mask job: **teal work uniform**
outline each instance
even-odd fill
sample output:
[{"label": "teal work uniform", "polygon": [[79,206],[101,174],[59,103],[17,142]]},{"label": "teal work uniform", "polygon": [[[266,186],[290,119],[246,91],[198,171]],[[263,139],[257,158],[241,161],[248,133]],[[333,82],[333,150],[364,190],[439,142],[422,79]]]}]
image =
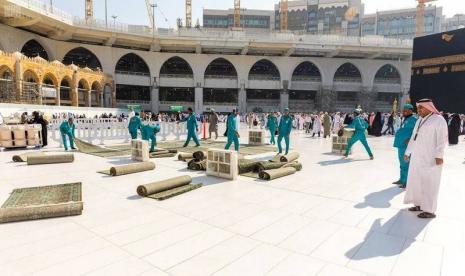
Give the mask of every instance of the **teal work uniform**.
[{"label": "teal work uniform", "polygon": [[196,131],[198,128],[197,120],[196,117],[195,113],[192,112],[187,119],[187,137],[184,147],[188,147],[187,146],[192,138],[198,147],[199,146],[200,146]]},{"label": "teal work uniform", "polygon": [[236,125],[237,127],[237,122],[236,115],[234,114],[229,114],[227,118],[227,142],[224,149],[228,150],[234,141],[234,145],[235,151],[239,151],[239,138],[237,134],[237,130]]},{"label": "teal work uniform", "polygon": [[271,137],[270,140],[270,144],[275,144],[275,140],[276,130],[278,127],[278,122],[276,116],[275,116],[272,114],[271,114],[268,116],[267,125],[266,127],[269,129]]},{"label": "teal work uniform", "polygon": [[352,128],[356,129],[352,137],[349,141],[345,154],[345,156],[348,156],[351,151],[352,146],[358,141],[360,141],[366,150],[369,156],[373,158],[373,154],[369,146],[367,141],[365,132],[369,125],[364,119],[359,116],[358,115],[348,127],[348,128]]},{"label": "teal work uniform", "polygon": [[75,127],[75,124],[69,125],[68,121],[64,121],[60,126],[60,131],[62,138],[63,143],[65,150],[68,150],[68,145],[66,137],[67,138],[68,136],[70,147],[73,148],[74,148]]},{"label": "teal work uniform", "polygon": [[404,156],[410,139],[417,121],[417,118],[413,115],[405,117],[399,129],[395,135],[394,143],[394,147],[398,149],[398,157],[400,165],[400,178],[399,182],[403,185],[407,184],[408,173],[409,167],[409,162],[404,161]]},{"label": "teal work uniform", "polygon": [[131,117],[129,122],[128,129],[131,136],[131,139],[137,139],[137,130],[141,128],[141,120],[139,116],[134,116],[132,117]]},{"label": "teal work uniform", "polygon": [[151,143],[150,152],[156,151],[155,150],[155,148],[157,144],[156,135],[160,130],[160,126],[158,125],[142,125],[141,128],[142,140],[151,141]]},{"label": "teal work uniform", "polygon": [[289,150],[289,148],[290,138],[289,138],[292,128],[292,117],[289,115],[283,115],[280,120],[280,122],[278,128],[279,132],[278,139],[277,144],[278,142],[278,153],[281,154],[282,152],[282,145],[281,147],[282,140],[284,137],[286,148],[285,154],[288,154]]}]

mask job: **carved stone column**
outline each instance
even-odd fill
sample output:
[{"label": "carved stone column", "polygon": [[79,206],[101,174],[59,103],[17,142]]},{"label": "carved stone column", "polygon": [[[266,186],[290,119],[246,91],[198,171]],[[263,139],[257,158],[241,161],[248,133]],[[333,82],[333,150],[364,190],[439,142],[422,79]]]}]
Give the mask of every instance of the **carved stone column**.
[{"label": "carved stone column", "polygon": [[287,80],[282,81],[283,89],[280,94],[280,111],[283,112],[285,108],[289,108],[289,90],[288,92],[289,81]]},{"label": "carved stone column", "polygon": [[238,107],[240,114],[246,114],[247,112],[247,97],[246,92],[245,85],[244,81],[241,81],[238,97]]}]

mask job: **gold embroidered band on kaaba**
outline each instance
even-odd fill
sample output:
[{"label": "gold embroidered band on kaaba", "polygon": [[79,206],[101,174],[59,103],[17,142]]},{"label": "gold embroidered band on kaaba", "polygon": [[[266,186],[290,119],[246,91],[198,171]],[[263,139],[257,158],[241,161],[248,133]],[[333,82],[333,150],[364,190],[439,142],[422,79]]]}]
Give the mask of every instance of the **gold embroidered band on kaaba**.
[{"label": "gold embroidered band on kaaba", "polygon": [[465,54],[461,54],[459,55],[455,55],[439,57],[434,58],[424,59],[412,61],[412,68],[426,67],[429,66],[446,65],[465,62]]}]

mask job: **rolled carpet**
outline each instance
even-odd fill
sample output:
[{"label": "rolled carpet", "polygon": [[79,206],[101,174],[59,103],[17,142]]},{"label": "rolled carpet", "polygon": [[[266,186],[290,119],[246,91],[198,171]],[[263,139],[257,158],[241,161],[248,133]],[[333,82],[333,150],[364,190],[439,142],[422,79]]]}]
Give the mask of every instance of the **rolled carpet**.
[{"label": "rolled carpet", "polygon": [[25,153],[17,155],[15,155],[12,157],[12,161],[15,162],[27,162],[28,157],[37,156],[43,156],[46,154],[43,152],[31,152],[29,153]]},{"label": "rolled carpet", "polygon": [[292,162],[296,160],[300,157],[300,154],[297,152],[292,152],[286,155],[281,156],[280,162],[281,160],[281,162],[285,162],[287,163]]},{"label": "rolled carpet", "polygon": [[27,164],[30,165],[48,164],[65,163],[70,163],[74,161],[74,154],[70,153],[71,154],[57,154],[51,155],[35,156],[31,156],[27,158]]},{"label": "rolled carpet", "polygon": [[280,154],[275,155],[271,160],[268,161],[273,162],[281,162],[281,159],[282,155]]},{"label": "rolled carpet", "polygon": [[258,172],[267,170],[276,169],[283,167],[283,166],[288,163],[282,162],[277,162],[265,161],[261,161],[256,164],[254,171]]},{"label": "rolled carpet", "polygon": [[301,171],[303,167],[301,163],[296,161],[295,162],[289,163],[284,165],[283,168],[288,167],[292,167],[296,169],[297,171]]},{"label": "rolled carpet", "polygon": [[259,175],[260,179],[267,180],[272,180],[290,175],[296,173],[297,170],[295,168],[291,167],[285,167],[287,168],[283,168],[268,170],[259,172]]},{"label": "rolled carpet", "polygon": [[137,187],[137,191],[138,195],[145,197],[154,194],[169,190],[183,186],[191,183],[192,179],[191,177],[186,175],[187,176],[182,176],[164,180],[162,181],[154,182]]},{"label": "rolled carpet", "polygon": [[202,151],[197,151],[193,153],[193,155],[194,159],[201,160],[206,159],[207,153],[208,152]]},{"label": "rolled carpet", "polygon": [[151,158],[163,158],[172,157],[176,156],[176,153],[172,153],[166,152],[168,153],[156,154],[152,154],[151,152],[150,157]]},{"label": "rolled carpet", "polygon": [[259,162],[259,161],[247,159],[239,159],[238,162],[238,168],[239,174],[243,174],[247,173],[252,172]]},{"label": "rolled carpet", "polygon": [[205,171],[206,169],[206,160],[201,160],[193,159],[188,162],[188,169],[198,171]]},{"label": "rolled carpet", "polygon": [[151,162],[139,162],[141,163],[137,163],[119,166],[111,167],[110,170],[110,175],[113,176],[117,176],[130,174],[135,173],[152,170],[156,168],[155,163]]},{"label": "rolled carpet", "polygon": [[186,161],[188,159],[193,159],[193,154],[191,153],[184,153],[182,152],[178,154],[178,160],[181,161]]}]

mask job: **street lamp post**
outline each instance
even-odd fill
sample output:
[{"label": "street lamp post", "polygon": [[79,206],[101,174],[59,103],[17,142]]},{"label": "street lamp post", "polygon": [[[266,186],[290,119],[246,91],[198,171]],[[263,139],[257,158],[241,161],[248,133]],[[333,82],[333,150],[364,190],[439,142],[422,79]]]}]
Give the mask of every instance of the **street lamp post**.
[{"label": "street lamp post", "polygon": [[105,22],[107,28],[108,26],[108,21],[107,6],[107,0],[105,0]]},{"label": "street lamp post", "polygon": [[152,36],[154,42],[155,39],[155,9],[157,6],[157,4],[153,3],[152,5],[151,3],[152,11]]},{"label": "street lamp post", "polygon": [[116,20],[118,16],[114,15],[110,16],[113,18],[113,24],[114,22],[113,28],[116,29]]}]

